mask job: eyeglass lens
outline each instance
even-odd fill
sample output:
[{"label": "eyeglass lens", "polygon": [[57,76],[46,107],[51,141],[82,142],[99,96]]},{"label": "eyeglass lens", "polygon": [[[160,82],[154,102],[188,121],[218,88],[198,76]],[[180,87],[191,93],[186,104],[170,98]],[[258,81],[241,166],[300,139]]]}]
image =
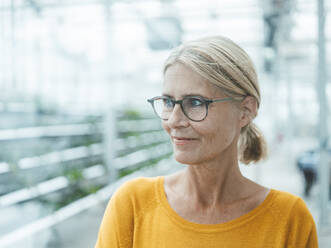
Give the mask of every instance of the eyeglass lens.
[{"label": "eyeglass lens", "polygon": [[[181,104],[182,105],[182,109],[184,113],[189,119],[199,121],[205,118],[205,117],[207,113],[206,103],[201,99],[194,97],[188,97],[184,98]],[[154,100],[154,108],[156,113],[160,118],[165,120],[169,119],[170,116],[174,108],[175,104],[173,100],[169,98],[160,98]]]}]

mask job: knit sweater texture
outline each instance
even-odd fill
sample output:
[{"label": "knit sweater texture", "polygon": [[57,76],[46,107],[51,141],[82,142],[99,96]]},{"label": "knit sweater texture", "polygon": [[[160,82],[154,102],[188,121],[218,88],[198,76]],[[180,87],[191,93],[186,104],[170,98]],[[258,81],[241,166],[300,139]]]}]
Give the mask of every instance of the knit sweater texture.
[{"label": "knit sweater texture", "polygon": [[191,222],[183,218],[174,211],[168,203],[164,189],[164,176],[134,179],[121,186],[111,198],[106,209],[100,228],[95,248],[224,248],[252,247],[275,248],[293,247],[298,248],[318,248],[316,227],[313,218],[306,205],[302,199],[289,193],[271,189],[265,200],[256,208],[240,217],[224,223],[216,224],[200,224]]}]

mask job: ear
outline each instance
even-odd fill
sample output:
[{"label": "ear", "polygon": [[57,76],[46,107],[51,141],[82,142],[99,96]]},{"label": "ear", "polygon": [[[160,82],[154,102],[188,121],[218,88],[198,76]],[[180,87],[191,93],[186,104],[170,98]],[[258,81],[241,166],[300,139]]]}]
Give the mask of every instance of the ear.
[{"label": "ear", "polygon": [[251,96],[248,96],[241,102],[240,107],[241,111],[240,122],[240,126],[243,127],[247,125],[256,117],[257,113],[257,102],[255,98]]}]

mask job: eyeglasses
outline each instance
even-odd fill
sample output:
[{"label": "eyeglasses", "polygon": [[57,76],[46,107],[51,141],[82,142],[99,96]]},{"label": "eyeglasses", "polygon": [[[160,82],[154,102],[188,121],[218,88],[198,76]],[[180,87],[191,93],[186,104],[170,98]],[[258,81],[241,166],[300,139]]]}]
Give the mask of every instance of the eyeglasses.
[{"label": "eyeglasses", "polygon": [[233,100],[232,98],[210,99],[206,99],[202,97],[198,96],[187,96],[180,100],[175,100],[167,96],[158,96],[147,100],[152,106],[156,115],[163,120],[168,120],[176,104],[180,104],[182,110],[186,117],[191,120],[197,122],[201,121],[205,119],[208,113],[208,104],[215,102],[223,102]]}]

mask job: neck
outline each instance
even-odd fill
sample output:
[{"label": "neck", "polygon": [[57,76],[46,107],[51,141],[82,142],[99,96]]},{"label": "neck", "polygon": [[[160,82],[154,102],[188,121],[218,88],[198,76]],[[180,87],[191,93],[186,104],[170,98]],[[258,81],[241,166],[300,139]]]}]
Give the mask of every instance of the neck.
[{"label": "neck", "polygon": [[193,202],[202,206],[200,207],[213,207],[216,205],[231,203],[244,195],[245,186],[249,180],[243,177],[240,171],[237,159],[232,156],[228,159],[223,158],[216,161],[210,161],[206,163],[197,165],[190,165],[184,172],[184,180],[183,180],[185,192],[189,195]]}]

